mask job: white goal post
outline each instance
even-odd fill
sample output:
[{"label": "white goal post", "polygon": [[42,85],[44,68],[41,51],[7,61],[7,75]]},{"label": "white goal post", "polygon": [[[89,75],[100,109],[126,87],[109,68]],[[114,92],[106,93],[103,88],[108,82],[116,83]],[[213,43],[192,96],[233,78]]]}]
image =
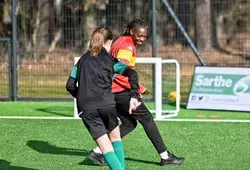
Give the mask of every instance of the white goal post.
[{"label": "white goal post", "polygon": [[176,106],[175,109],[171,110],[163,110],[162,113],[169,113],[166,115],[162,115],[161,113],[161,117],[160,115],[159,120],[166,118],[172,117],[176,117],[180,111],[180,100],[181,102],[180,93],[180,65],[178,61],[174,59],[170,59],[168,60],[162,60],[161,63],[164,64],[175,64],[176,72],[176,90],[175,88],[176,94],[176,104],[175,102]]},{"label": "white goal post", "polygon": [[[153,70],[155,80],[154,84],[155,84],[154,92],[155,108],[154,110],[149,110],[153,113],[155,113],[155,120],[161,120],[166,118],[175,117],[177,116],[180,110],[180,67],[178,61],[173,59],[167,60],[163,60],[160,58],[143,58],[139,57],[136,59],[136,63],[141,64],[150,64],[154,65],[154,72]],[[176,90],[175,88],[176,94],[176,100],[175,107],[174,109],[170,109],[164,110],[162,107],[162,87],[163,89],[162,82],[162,68],[163,64],[175,64],[176,70],[175,69],[176,77]],[[75,119],[79,119],[78,113],[77,112],[76,101],[74,98],[74,117]],[[75,57],[75,62],[76,64],[80,57]],[[139,74],[139,78],[140,80],[140,76]]]}]

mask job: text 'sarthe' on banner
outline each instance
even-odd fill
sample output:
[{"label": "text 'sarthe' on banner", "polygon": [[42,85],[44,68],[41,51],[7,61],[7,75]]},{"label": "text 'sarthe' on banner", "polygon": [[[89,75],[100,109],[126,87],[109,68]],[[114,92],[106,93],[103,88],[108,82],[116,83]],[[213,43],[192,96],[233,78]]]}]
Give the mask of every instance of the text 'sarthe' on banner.
[{"label": "text 'sarthe' on banner", "polygon": [[192,84],[188,100],[187,109],[201,109],[222,110],[248,111],[250,111],[250,68],[228,67],[212,67],[196,66],[193,77]]}]

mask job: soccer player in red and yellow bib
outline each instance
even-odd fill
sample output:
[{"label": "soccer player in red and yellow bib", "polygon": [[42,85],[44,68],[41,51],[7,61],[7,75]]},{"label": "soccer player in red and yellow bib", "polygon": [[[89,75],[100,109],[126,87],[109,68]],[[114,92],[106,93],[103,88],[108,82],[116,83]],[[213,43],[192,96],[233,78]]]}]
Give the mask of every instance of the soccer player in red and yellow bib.
[{"label": "soccer player in red and yellow bib", "polygon": [[[136,46],[141,44],[146,40],[147,36],[147,29],[142,28],[138,27],[138,29],[131,30],[127,30],[124,34],[124,35],[117,39],[113,45],[110,51],[110,54],[121,61],[128,65],[130,68],[135,69],[136,55]],[[130,85],[128,81],[128,78],[121,75],[117,74],[113,82],[112,87],[112,91],[115,92],[120,92],[130,88]],[[138,91],[142,94],[148,91],[147,90],[143,85],[140,85],[140,91]],[[135,36],[130,36],[130,35],[134,35]]]},{"label": "soccer player in red and yellow bib", "polygon": [[[121,61],[129,66],[129,67],[134,69],[135,68],[136,54],[136,49],[135,45],[131,36],[122,36],[113,44],[111,50],[110,49],[110,54]],[[118,74],[116,74],[112,84],[112,91],[115,92],[120,92],[130,88],[129,81],[128,83],[128,78]]]}]

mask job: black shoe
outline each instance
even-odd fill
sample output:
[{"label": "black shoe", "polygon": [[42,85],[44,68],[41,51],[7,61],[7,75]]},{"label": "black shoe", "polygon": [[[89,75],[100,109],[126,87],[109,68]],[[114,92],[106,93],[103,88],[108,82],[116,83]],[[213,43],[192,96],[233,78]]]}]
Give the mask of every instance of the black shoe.
[{"label": "black shoe", "polygon": [[92,150],[91,150],[88,155],[89,156],[87,156],[89,160],[90,160],[95,164],[101,166],[107,166],[107,165],[102,154],[98,153],[96,153]]},{"label": "black shoe", "polygon": [[184,161],[185,159],[183,157],[179,157],[179,158],[169,152],[168,153],[169,158],[167,159],[161,159],[160,165],[163,166],[176,166],[181,165]]}]

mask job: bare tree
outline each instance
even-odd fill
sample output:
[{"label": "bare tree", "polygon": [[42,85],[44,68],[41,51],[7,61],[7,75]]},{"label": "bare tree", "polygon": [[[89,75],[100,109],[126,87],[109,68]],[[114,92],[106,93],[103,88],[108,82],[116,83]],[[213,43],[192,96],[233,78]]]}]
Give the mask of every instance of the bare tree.
[{"label": "bare tree", "polygon": [[49,43],[49,27],[50,9],[50,4],[49,0],[39,0],[38,3],[38,8],[36,24],[37,24],[36,27],[37,25],[36,29],[38,29],[38,33],[37,37],[38,37],[39,46],[47,46]]},{"label": "bare tree", "polygon": [[106,5],[110,2],[107,0],[84,0],[83,9],[84,12],[83,17],[83,22],[82,26],[84,39],[83,38],[84,48],[84,52],[87,48],[88,49],[89,42],[91,35],[91,34],[97,27],[106,25]]},{"label": "bare tree", "polygon": [[211,0],[197,0],[196,3],[196,31],[197,29],[196,35],[197,41],[197,45],[200,50],[208,50],[212,48],[212,29],[211,10]]},{"label": "bare tree", "polygon": [[54,0],[54,5],[56,17],[57,23],[56,25],[57,29],[54,35],[53,39],[51,43],[48,51],[50,52],[54,51],[55,48],[57,44],[60,40],[62,36],[62,26],[61,28],[62,18],[61,14],[62,8],[62,0]]}]

